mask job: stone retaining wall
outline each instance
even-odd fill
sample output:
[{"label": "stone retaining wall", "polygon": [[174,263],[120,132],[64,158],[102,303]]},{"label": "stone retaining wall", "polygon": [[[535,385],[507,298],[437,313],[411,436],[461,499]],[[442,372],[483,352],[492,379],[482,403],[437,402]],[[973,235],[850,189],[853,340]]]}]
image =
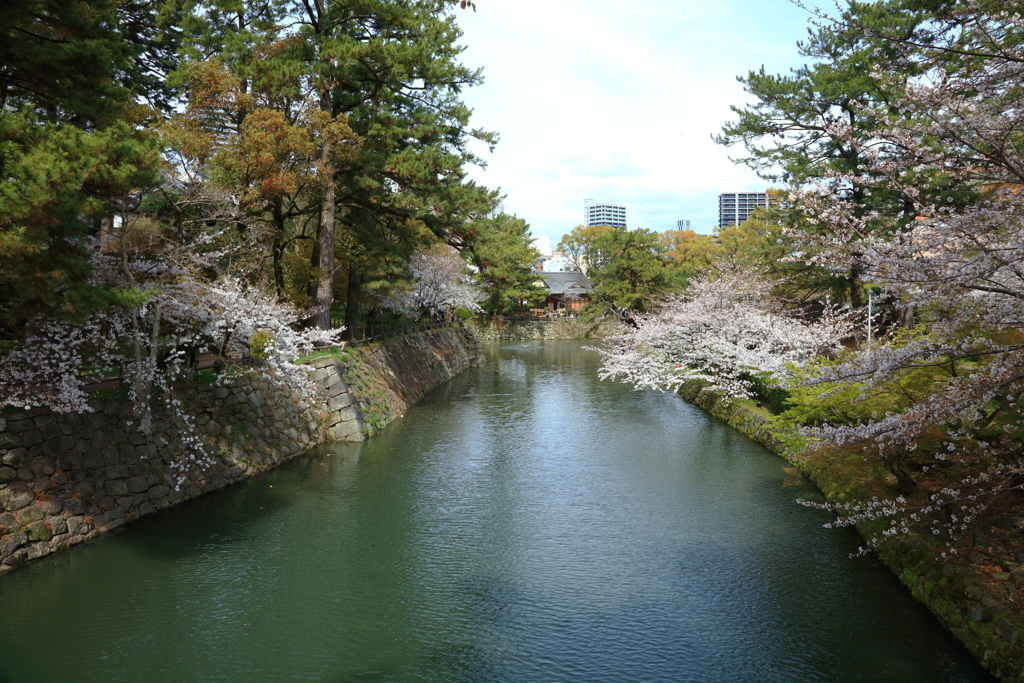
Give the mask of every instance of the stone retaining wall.
[{"label": "stone retaining wall", "polygon": [[[218,385],[185,386],[176,391],[183,413],[195,423],[191,430],[161,405],[154,407],[153,434],[145,436],[132,426],[129,406],[124,394],[90,402],[93,412],[58,415],[45,410],[5,411],[0,417],[0,573],[90,539],[139,518],[262,472],[300,455],[326,440],[362,440],[385,422],[395,418],[432,389],[481,359],[479,343],[470,330],[450,328],[402,337],[335,356],[322,356],[311,361],[315,399],[277,385],[255,372]],[[202,440],[206,456],[186,466],[187,435],[193,433]],[[351,389],[345,379],[359,371],[368,380]]]},{"label": "stone retaining wall", "polygon": [[467,322],[467,326],[471,327],[479,339],[489,341],[501,341],[535,339],[568,340],[600,338],[608,335],[612,327],[608,322],[592,323],[585,323],[577,319],[528,319],[520,320],[490,319],[484,320],[474,319]]},{"label": "stone retaining wall", "polygon": [[390,339],[381,344],[350,350],[341,362],[344,367],[344,377],[359,398],[359,406],[362,414],[364,435],[369,436],[402,415],[432,389],[448,381],[468,368],[482,365],[483,359],[479,340],[471,328],[446,328]]},{"label": "stone retaining wall", "polygon": [[[1001,517],[989,521],[984,529],[977,531],[975,547],[980,552],[1000,558],[992,570],[993,563],[976,554],[955,560],[943,560],[927,542],[915,536],[905,536],[888,541],[877,549],[878,557],[900,580],[984,666],[1004,683],[1024,683],[1024,625],[1011,607],[1024,587],[1024,551],[1013,557],[1003,547],[1001,553],[990,546],[1005,543],[1024,532],[1024,517]],[[697,382],[689,382],[679,389],[681,397],[782,456],[782,446],[770,431],[768,419],[736,403],[723,401],[720,395],[706,390]]]}]

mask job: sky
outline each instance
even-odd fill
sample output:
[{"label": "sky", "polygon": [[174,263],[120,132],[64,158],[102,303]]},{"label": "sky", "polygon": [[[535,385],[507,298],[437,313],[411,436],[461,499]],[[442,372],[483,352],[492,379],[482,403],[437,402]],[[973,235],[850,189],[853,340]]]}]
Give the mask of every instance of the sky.
[{"label": "sky", "polygon": [[498,133],[500,140],[493,153],[480,143],[472,149],[488,163],[485,169],[473,168],[471,178],[505,193],[504,210],[528,221],[534,235],[548,235],[552,246],[582,220],[584,198],[627,205],[627,225],[661,231],[676,228],[676,220],[690,219],[692,229],[709,234],[717,224],[717,197],[720,192],[764,191],[770,184],[728,157],[743,157],[743,147],[724,148],[710,140],[726,121],[736,119],[729,105],[744,105],[750,99],[735,77],[764,66],[769,73],[783,73],[803,63],[795,44],[806,36],[809,13],[786,0],[548,0],[528,3],[515,0],[477,0],[476,10],[457,11],[457,21],[464,32],[462,63],[483,69],[485,84],[463,91],[463,99],[474,111],[472,124]]}]

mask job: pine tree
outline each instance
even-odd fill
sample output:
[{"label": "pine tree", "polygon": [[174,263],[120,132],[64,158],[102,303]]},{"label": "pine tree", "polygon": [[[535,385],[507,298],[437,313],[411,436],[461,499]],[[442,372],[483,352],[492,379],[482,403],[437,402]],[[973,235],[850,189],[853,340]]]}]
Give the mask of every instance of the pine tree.
[{"label": "pine tree", "polygon": [[20,334],[26,322],[33,317],[76,317],[108,301],[111,294],[89,283],[90,268],[83,240],[95,232],[101,220],[136,189],[154,183],[157,177],[158,146],[141,126],[154,111],[135,98],[146,90],[157,107],[167,104],[166,92],[155,86],[174,49],[175,34],[163,30],[161,21],[174,12],[154,3],[120,3],[109,0],[81,3],[64,0],[13,0],[0,6],[0,178],[0,249],[0,337],[11,339]]}]

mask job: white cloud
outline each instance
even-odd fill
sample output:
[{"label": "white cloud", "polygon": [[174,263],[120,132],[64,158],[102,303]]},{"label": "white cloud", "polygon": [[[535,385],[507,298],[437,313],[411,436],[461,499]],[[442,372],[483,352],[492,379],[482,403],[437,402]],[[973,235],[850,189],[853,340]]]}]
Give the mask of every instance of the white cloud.
[{"label": "white cloud", "polygon": [[806,35],[807,13],[785,0],[732,0],[713,2],[690,0],[650,0],[644,3],[624,3],[619,0],[550,0],[544,3],[479,0],[476,12],[458,12],[458,21],[465,33],[463,63],[484,68],[485,85],[465,91],[464,100],[475,110],[474,125],[498,132],[502,138],[493,155],[482,145],[474,150],[488,162],[487,170],[475,170],[472,177],[507,194],[505,209],[529,221],[535,234],[549,235],[553,242],[581,221],[583,198],[627,204],[629,225],[662,230],[674,227],[676,219],[691,219],[695,229],[709,231],[717,221],[717,196],[719,192],[763,189],[768,185],[745,167],[732,164],[727,157],[741,152],[720,147],[709,139],[731,117],[730,104],[742,105],[748,98],[734,77],[764,66],[773,73],[801,64],[795,42]]}]

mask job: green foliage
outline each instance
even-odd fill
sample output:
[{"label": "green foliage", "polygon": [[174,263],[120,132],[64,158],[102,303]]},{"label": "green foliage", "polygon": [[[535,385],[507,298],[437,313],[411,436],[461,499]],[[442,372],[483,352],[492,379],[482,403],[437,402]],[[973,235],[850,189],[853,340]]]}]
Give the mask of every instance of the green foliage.
[{"label": "green foliage", "polygon": [[140,95],[159,105],[167,102],[160,75],[167,67],[176,47],[175,35],[165,35],[160,47],[154,37],[175,12],[159,3],[114,2],[110,0],[82,3],[63,0],[13,0],[0,5],[0,173],[0,259],[0,338],[17,336],[27,321],[37,315],[70,319],[111,303],[111,294],[89,284],[90,266],[82,240],[95,232],[101,220],[114,212],[113,206],[138,189],[151,186],[157,179],[159,148],[152,135],[139,128],[154,112],[136,101]]},{"label": "green foliage", "polygon": [[665,255],[672,268],[678,271],[682,277],[687,278],[694,275],[703,270],[711,269],[720,258],[723,251],[721,247],[713,236],[700,234],[690,230],[668,230],[660,234],[661,241],[666,250]]},{"label": "green foliage", "polygon": [[[808,63],[784,75],[771,75],[762,68],[738,79],[754,101],[743,107],[732,107],[738,119],[723,126],[723,133],[714,139],[725,147],[742,143],[747,156],[737,159],[766,179],[799,186],[838,173],[863,173],[864,157],[846,136],[822,126],[822,119],[848,124],[851,136],[860,142],[871,141],[873,134],[888,122],[862,108],[877,104],[878,110],[898,117],[898,99],[888,86],[877,78],[873,68],[888,62],[895,47],[877,37],[879,32],[908,32],[928,17],[920,7],[910,8],[900,0],[876,3],[848,2],[851,18],[839,31],[832,24],[813,28],[798,48]],[[913,221],[917,198],[878,189],[868,192],[857,182],[847,190],[853,201],[889,216],[900,216],[902,225]],[[819,294],[830,293],[835,300],[848,300],[855,308],[865,304],[859,270],[853,267],[844,275],[819,273]],[[829,229],[825,226],[803,224],[802,228],[813,233]],[[792,227],[801,222],[802,216],[786,215],[785,222]],[[948,194],[954,190],[946,182],[934,189]]]},{"label": "green foliage", "polygon": [[468,258],[477,269],[477,277],[487,296],[486,304],[489,311],[496,315],[504,313],[515,307],[519,300],[532,297],[538,288],[534,287],[533,261],[537,255],[533,246],[529,226],[523,219],[503,213],[490,218],[478,218],[471,222],[473,226],[472,241],[467,251]]},{"label": "green foliage", "polygon": [[93,401],[115,399],[121,399],[127,395],[128,391],[128,385],[122,384],[118,386],[94,391],[88,394],[88,400]]},{"label": "green foliage", "polygon": [[583,267],[594,287],[592,296],[600,306],[624,310],[646,311],[655,299],[679,284],[678,273],[671,269],[665,256],[666,248],[659,234],[643,228],[630,229],[605,226],[578,226],[560,241],[557,249],[566,253],[579,267]]},{"label": "green foliage", "polygon": [[469,320],[475,317],[475,313],[469,309],[462,307],[458,307],[455,312],[458,318],[464,321]]},{"label": "green foliage", "polygon": [[135,131],[126,123],[116,122],[101,130],[84,131],[73,126],[43,123],[30,114],[4,112],[0,114],[0,173],[6,180],[0,187],[0,257],[5,265],[0,271],[0,320],[14,328],[33,316],[72,317],[107,304],[105,293],[87,282],[90,271],[87,250],[81,241],[93,231],[93,223],[110,212],[109,202],[137,187],[155,183],[158,148],[152,137]]},{"label": "green foliage", "polygon": [[760,373],[753,375],[749,375],[743,378],[750,382],[750,391],[767,404],[767,408],[773,415],[781,413],[790,407],[790,390],[779,385],[770,373]]},{"label": "green foliage", "polygon": [[267,359],[274,345],[274,336],[269,330],[258,330],[249,340],[250,355],[257,360],[262,361]]}]

